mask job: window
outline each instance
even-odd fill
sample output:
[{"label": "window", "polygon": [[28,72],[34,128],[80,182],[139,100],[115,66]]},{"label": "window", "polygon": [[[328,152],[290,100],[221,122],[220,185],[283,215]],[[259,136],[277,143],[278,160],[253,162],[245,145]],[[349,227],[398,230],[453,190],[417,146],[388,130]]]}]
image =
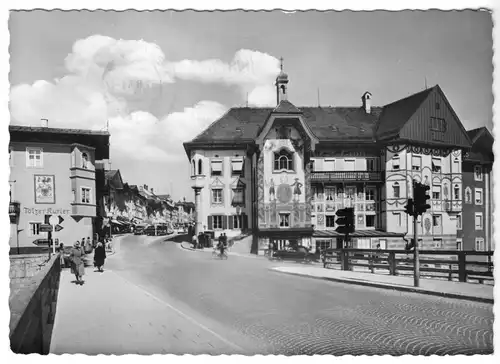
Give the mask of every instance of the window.
[{"label": "window", "polygon": [[76,192],[73,188],[72,193],[72,202],[75,203],[76,203]]},{"label": "window", "polygon": [[199,160],[198,161],[198,175],[202,175],[203,173],[203,163],[201,159]]},{"label": "window", "polygon": [[223,216],[219,215],[214,215],[213,217],[212,215],[213,223],[213,229],[223,229]]},{"label": "window", "polygon": [[382,240],[379,240],[380,249],[382,250],[386,250],[387,248],[387,241],[384,239],[380,239]]},{"label": "window", "polygon": [[433,185],[432,188],[432,199],[436,200],[440,200],[441,198],[441,186]]},{"label": "window", "polygon": [[27,148],[27,167],[32,168],[39,168],[43,167],[43,152],[42,148]]},{"label": "window", "polygon": [[434,238],[433,241],[434,247],[438,249],[441,249],[443,246],[443,242],[441,238]]},{"label": "window", "polygon": [[441,118],[431,117],[431,130],[437,131],[440,132],[446,132],[446,122],[445,120]]},{"label": "window", "polygon": [[232,174],[232,176],[243,176],[244,174],[244,162],[243,158],[236,158],[231,160]]},{"label": "window", "polygon": [[335,188],[329,187],[325,187],[325,191],[326,201],[332,201],[334,200],[335,192]]},{"label": "window", "polygon": [[366,215],[366,227],[375,227],[375,215]]},{"label": "window", "polygon": [[453,171],[451,172],[456,173],[460,173],[461,169],[460,168],[460,162],[458,158],[455,158],[453,164]]},{"label": "window", "polygon": [[480,188],[475,188],[475,204],[478,205],[482,205],[483,203],[483,190]]},{"label": "window", "polygon": [[441,159],[439,158],[432,158],[432,172],[435,173],[441,173]]},{"label": "window", "polygon": [[475,181],[481,181],[483,180],[482,167],[480,166],[474,166],[474,175]]},{"label": "window", "polygon": [[91,189],[86,187],[81,187],[81,203],[88,204],[92,203],[91,202],[91,198],[90,193],[91,195]]},{"label": "window", "polygon": [[82,168],[84,169],[88,169],[88,157],[87,153],[82,153]]},{"label": "window", "polygon": [[433,220],[433,227],[440,227],[441,225],[441,215],[434,215],[432,216]]},{"label": "window", "polygon": [[420,171],[422,167],[422,157],[420,156],[413,156],[412,159],[412,170],[415,171]]},{"label": "window", "polygon": [[290,214],[288,213],[281,213],[279,214],[280,222],[280,227],[289,227],[290,225],[290,220],[289,222]]},{"label": "window", "polygon": [[395,170],[399,170],[400,166],[400,163],[399,154],[395,154],[392,158],[392,169]]},{"label": "window", "polygon": [[36,237],[40,235],[40,231],[41,223],[39,222],[29,222],[29,236],[32,237]]},{"label": "window", "polygon": [[216,204],[220,204],[223,203],[223,190],[221,189],[212,189],[212,203]]},{"label": "window", "polygon": [[324,162],[323,167],[323,171],[335,171],[335,159],[325,159]]},{"label": "window", "polygon": [[456,250],[461,251],[462,251],[462,239],[460,238],[456,240]]},{"label": "window", "polygon": [[437,101],[435,104],[435,108],[436,110],[440,110],[440,105]]},{"label": "window", "polygon": [[478,251],[485,251],[485,247],[484,240],[483,238],[476,238],[475,241],[475,250]]},{"label": "window", "polygon": [[195,176],[196,174],[196,163],[194,159],[192,161],[192,176]]},{"label": "window", "polygon": [[471,191],[470,187],[467,187],[465,190],[465,203],[471,203],[472,199],[471,195]]},{"label": "window", "polygon": [[462,230],[462,215],[460,214],[457,215],[456,226],[457,230]]},{"label": "window", "polygon": [[397,226],[402,226],[402,217],[401,213],[394,213],[394,215]]},{"label": "window", "polygon": [[331,240],[316,240],[316,251],[321,251],[326,249],[330,249],[331,247]]},{"label": "window", "polygon": [[242,188],[237,188],[233,189],[233,194],[232,205],[235,206],[244,206],[245,204],[245,198],[244,189]]},{"label": "window", "polygon": [[483,218],[482,213],[475,213],[475,230],[482,230],[483,228]]},{"label": "window", "polygon": [[365,200],[370,201],[375,201],[375,189],[373,188],[366,188],[365,195]]},{"label": "window", "polygon": [[222,164],[223,166],[222,160],[212,160],[211,163],[211,175],[214,176],[221,176],[222,174]]},{"label": "window", "polygon": [[454,185],[454,198],[455,200],[459,200],[461,199],[460,196],[460,189],[459,185]]},{"label": "window", "polygon": [[274,169],[275,171],[282,170],[286,170],[293,171],[293,154],[283,149],[279,152],[274,154]]},{"label": "window", "polygon": [[400,187],[398,182],[395,182],[393,185],[393,197],[396,198],[400,198]]},{"label": "window", "polygon": [[375,171],[376,169],[376,160],[371,158],[366,160],[367,166],[367,171]]},{"label": "window", "polygon": [[233,217],[232,215],[233,221],[233,228],[236,229],[242,229],[242,216],[240,215],[234,215]]},{"label": "window", "polygon": [[327,214],[326,219],[326,227],[331,228],[333,228],[335,225],[335,216],[328,216]]}]

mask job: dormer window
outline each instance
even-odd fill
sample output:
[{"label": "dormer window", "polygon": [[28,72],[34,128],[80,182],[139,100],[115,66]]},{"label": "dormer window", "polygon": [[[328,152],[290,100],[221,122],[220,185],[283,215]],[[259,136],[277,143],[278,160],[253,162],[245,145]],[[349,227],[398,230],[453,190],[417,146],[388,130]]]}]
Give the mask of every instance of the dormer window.
[{"label": "dormer window", "polygon": [[82,153],[82,168],[84,169],[88,169],[88,154],[86,153]]},{"label": "dormer window", "polygon": [[274,170],[277,171],[283,171],[281,170],[289,171],[293,171],[293,154],[284,149],[282,149],[282,150],[274,154]]}]

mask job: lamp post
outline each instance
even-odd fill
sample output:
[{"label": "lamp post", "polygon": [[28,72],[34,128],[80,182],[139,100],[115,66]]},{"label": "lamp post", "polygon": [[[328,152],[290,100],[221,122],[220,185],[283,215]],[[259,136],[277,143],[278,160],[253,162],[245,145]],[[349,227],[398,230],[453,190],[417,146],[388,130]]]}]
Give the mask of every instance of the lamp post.
[{"label": "lamp post", "polygon": [[20,254],[19,241],[18,235],[19,231],[18,227],[19,223],[20,209],[20,202],[15,201],[11,201],[9,205],[9,215],[10,221],[11,223],[16,225],[16,238],[17,254]]}]

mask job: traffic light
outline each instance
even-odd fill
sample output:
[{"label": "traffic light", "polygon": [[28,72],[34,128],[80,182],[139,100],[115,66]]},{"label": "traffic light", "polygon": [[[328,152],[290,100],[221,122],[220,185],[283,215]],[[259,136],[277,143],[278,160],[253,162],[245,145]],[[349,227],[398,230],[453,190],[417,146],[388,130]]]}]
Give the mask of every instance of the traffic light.
[{"label": "traffic light", "polygon": [[421,215],[427,211],[431,207],[428,201],[430,197],[427,192],[430,190],[430,187],[419,182],[416,182],[414,186],[414,203],[415,211],[417,215]]},{"label": "traffic light", "polygon": [[336,211],[336,216],[340,217],[334,222],[338,225],[339,225],[336,229],[337,232],[347,235],[354,232],[354,209],[352,208],[346,208]]},{"label": "traffic light", "polygon": [[407,205],[405,207],[405,211],[408,215],[413,216],[414,214],[414,203],[413,199],[409,198],[408,201]]}]

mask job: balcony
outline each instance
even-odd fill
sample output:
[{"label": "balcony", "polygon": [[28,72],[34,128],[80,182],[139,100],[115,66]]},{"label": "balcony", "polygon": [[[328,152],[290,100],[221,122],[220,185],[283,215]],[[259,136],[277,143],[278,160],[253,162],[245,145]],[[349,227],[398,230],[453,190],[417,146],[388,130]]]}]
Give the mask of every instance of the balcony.
[{"label": "balcony", "polygon": [[72,215],[76,216],[89,217],[95,217],[96,215],[96,205],[92,204],[88,204],[78,203],[73,202],[72,204],[71,202],[72,211]]},{"label": "balcony", "polygon": [[325,171],[311,172],[311,182],[345,182],[343,181],[352,182],[383,182],[384,180],[383,172],[381,171]]},{"label": "balcony", "polygon": [[460,200],[454,200],[452,201],[448,200],[444,200],[443,203],[444,210],[449,213],[453,212],[460,213],[462,210],[462,201]]},{"label": "balcony", "polygon": [[191,187],[196,189],[200,189],[204,187],[206,183],[205,175],[201,174],[197,175],[192,175],[191,178]]},{"label": "balcony", "polygon": [[70,174],[70,178],[77,178],[90,179],[95,180],[95,171],[91,169],[87,169],[76,167],[71,167],[70,169],[71,173]]}]

